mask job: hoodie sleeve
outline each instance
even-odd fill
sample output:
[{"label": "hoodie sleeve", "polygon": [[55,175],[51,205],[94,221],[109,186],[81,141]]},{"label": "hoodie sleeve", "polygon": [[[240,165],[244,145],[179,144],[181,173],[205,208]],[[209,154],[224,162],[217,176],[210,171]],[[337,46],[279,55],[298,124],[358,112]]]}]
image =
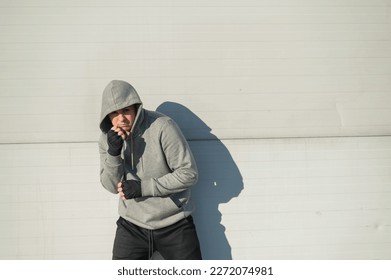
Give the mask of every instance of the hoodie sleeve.
[{"label": "hoodie sleeve", "polygon": [[123,173],[123,165],[121,156],[112,156],[107,153],[108,146],[107,141],[107,135],[102,132],[99,141],[100,163],[100,180],[103,187],[110,192],[116,194],[118,193],[117,189],[117,185],[121,180]]},{"label": "hoodie sleeve", "polygon": [[161,146],[166,157],[168,167],[173,171],[159,178],[154,178],[142,181],[142,196],[165,196],[183,191],[196,184],[198,177],[198,172],[197,167],[189,146],[185,138],[177,125],[170,118],[163,126],[161,130],[160,137]]}]

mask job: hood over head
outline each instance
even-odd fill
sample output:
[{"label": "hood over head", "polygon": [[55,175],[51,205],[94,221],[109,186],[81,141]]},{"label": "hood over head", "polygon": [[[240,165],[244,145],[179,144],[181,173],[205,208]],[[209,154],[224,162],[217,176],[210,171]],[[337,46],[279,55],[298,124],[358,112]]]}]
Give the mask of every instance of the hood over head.
[{"label": "hood over head", "polygon": [[134,125],[136,124],[137,120],[142,108],[142,103],[138,94],[134,88],[128,83],[124,81],[116,80],[112,80],[106,87],[103,92],[102,99],[102,103],[100,121],[100,128],[102,132],[107,133],[111,129],[112,125],[108,115],[113,112],[124,108],[133,105],[137,105],[137,113]]}]

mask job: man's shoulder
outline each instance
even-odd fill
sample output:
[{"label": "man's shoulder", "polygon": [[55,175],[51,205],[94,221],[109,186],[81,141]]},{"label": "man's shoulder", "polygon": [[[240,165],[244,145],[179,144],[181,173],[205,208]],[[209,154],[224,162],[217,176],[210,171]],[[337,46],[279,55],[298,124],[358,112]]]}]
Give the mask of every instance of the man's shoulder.
[{"label": "man's shoulder", "polygon": [[147,122],[159,124],[164,124],[168,122],[172,122],[172,119],[168,116],[162,113],[155,111],[148,110],[144,109],[145,119],[149,121]]},{"label": "man's shoulder", "polygon": [[[149,111],[144,109],[145,111],[145,117],[149,120],[144,123],[145,124],[144,129],[147,130],[152,134],[161,135],[165,134],[165,139],[184,139],[184,137],[180,128],[173,118],[157,111]],[[179,141],[185,141],[181,140]]]},{"label": "man's shoulder", "polygon": [[165,130],[165,127],[171,123],[172,119],[166,115],[156,111],[154,111],[143,109],[144,111],[144,119],[140,127],[140,129],[145,131],[147,130],[151,133],[159,133],[163,130]]}]

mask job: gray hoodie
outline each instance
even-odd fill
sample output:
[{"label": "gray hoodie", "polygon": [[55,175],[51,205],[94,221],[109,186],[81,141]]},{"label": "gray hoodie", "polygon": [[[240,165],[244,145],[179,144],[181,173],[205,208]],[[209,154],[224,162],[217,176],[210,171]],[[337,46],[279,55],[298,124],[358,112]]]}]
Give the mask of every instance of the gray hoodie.
[{"label": "gray hoodie", "polygon": [[[123,201],[119,197],[119,215],[125,219],[141,227],[148,229],[157,229],[168,226],[190,215],[193,209],[190,199],[190,189],[197,181],[198,173],[195,161],[187,142],[180,130],[173,120],[163,114],[143,109],[142,103],[135,89],[125,81],[111,81],[103,92],[100,126],[102,132],[99,140],[100,160],[100,180],[104,188],[117,195],[117,184],[123,179],[127,180],[132,179],[141,180],[142,197]],[[130,135],[126,140],[120,156],[112,156],[107,153],[107,132],[112,126],[107,114],[132,105],[137,105],[137,114]]]}]

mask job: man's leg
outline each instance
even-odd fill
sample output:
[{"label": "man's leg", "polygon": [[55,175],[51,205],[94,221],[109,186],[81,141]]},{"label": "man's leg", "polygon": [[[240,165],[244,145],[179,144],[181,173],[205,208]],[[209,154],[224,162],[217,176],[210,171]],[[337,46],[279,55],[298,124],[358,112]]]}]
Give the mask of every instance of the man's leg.
[{"label": "man's leg", "polygon": [[120,217],[117,223],[117,229],[113,249],[113,260],[119,260],[123,259],[130,260],[144,260],[148,259],[149,255],[149,248],[148,235],[146,234],[146,230],[139,227],[131,223]]},{"label": "man's leg", "polygon": [[193,220],[191,216],[170,226],[157,230],[153,231],[154,242],[154,246],[157,250],[162,255],[164,259],[169,260],[200,260],[202,259],[199,242]]}]

